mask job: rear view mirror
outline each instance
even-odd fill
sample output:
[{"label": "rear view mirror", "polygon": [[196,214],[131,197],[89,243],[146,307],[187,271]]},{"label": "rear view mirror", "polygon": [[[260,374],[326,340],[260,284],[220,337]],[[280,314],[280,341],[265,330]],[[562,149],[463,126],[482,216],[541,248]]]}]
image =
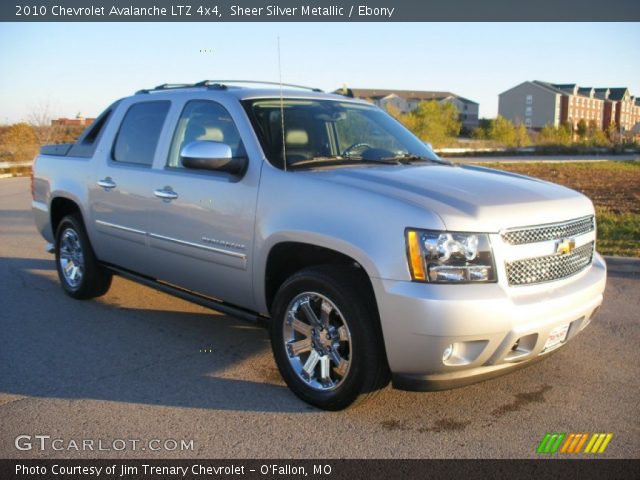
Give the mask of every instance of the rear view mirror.
[{"label": "rear view mirror", "polygon": [[212,141],[194,141],[182,147],[180,154],[180,161],[185,168],[219,171],[237,174],[241,173],[247,165],[247,157],[233,157],[231,147],[224,143]]}]

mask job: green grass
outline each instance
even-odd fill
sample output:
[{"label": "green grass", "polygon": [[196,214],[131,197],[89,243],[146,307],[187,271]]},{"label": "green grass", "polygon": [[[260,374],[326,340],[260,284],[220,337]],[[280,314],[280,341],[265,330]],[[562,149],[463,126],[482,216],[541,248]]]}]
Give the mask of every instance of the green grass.
[{"label": "green grass", "polygon": [[640,214],[627,212],[628,213],[614,213],[607,209],[603,208],[597,208],[598,247],[598,251],[605,255],[612,255],[640,257]]}]

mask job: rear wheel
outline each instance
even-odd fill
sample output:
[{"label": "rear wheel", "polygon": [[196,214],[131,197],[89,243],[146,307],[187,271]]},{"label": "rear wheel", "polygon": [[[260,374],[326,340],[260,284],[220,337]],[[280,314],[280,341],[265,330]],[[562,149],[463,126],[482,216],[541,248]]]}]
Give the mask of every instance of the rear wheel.
[{"label": "rear wheel", "polygon": [[303,270],[295,274],[282,285],[275,298],[271,326],[271,341],[277,365],[287,384],[295,394],[308,403],[327,410],[340,410],[376,392],[388,383],[389,376],[379,323],[372,296],[366,293],[369,289],[361,275],[352,269],[334,266],[323,266]]},{"label": "rear wheel", "polygon": [[65,292],[72,297],[78,299],[87,299],[104,295],[110,287],[112,279],[112,274],[98,263],[85,231],[83,223],[78,214],[72,214],[63,218],[58,227],[56,235],[55,253],[56,265],[59,279]]}]

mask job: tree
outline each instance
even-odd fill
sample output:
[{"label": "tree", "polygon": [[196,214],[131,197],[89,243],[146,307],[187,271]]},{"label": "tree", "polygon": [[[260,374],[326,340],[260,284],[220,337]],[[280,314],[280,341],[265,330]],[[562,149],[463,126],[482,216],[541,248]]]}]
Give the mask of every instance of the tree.
[{"label": "tree", "polygon": [[486,140],[487,138],[487,132],[484,128],[480,127],[474,128],[471,134],[472,138],[478,140]]},{"label": "tree", "polygon": [[557,137],[559,144],[564,145],[570,145],[573,141],[573,128],[570,122],[564,122],[557,130]]},{"label": "tree", "polygon": [[590,143],[595,146],[604,147],[612,146],[608,138],[605,132],[601,128],[596,128],[590,136]]},{"label": "tree", "polygon": [[32,160],[37,153],[39,147],[38,140],[32,127],[26,123],[19,123],[10,126],[1,133],[0,140],[0,158],[5,160],[18,162]]},{"label": "tree", "polygon": [[441,103],[433,101],[421,101],[413,111],[400,117],[402,123],[419,137],[424,140],[429,142],[435,147],[443,146],[450,139],[459,135],[461,127],[458,109],[452,104],[447,102]]},{"label": "tree", "polygon": [[33,105],[30,112],[27,117],[29,123],[33,128],[34,133],[36,136],[39,144],[43,145],[52,143],[52,138],[55,136],[57,128],[51,124],[52,116],[52,108],[50,102],[47,100],[40,100],[35,104]]},{"label": "tree", "polygon": [[577,132],[580,139],[583,140],[587,137],[588,131],[588,127],[587,123],[584,119],[580,119],[578,123],[577,124]]},{"label": "tree", "polygon": [[512,122],[502,116],[498,115],[491,123],[489,127],[488,134],[489,139],[502,144],[506,146],[511,147],[516,145],[516,130]]},{"label": "tree", "polygon": [[572,143],[572,139],[571,126],[563,125],[557,128],[547,123],[538,135],[538,144],[543,145],[556,146],[560,145],[567,146]]},{"label": "tree", "polygon": [[517,147],[525,147],[531,145],[531,140],[528,133],[527,128],[523,124],[519,124],[515,129],[515,142]]},{"label": "tree", "polygon": [[398,120],[400,120],[403,114],[402,113],[399,108],[394,105],[391,103],[387,103],[384,108],[386,112],[394,118]]}]

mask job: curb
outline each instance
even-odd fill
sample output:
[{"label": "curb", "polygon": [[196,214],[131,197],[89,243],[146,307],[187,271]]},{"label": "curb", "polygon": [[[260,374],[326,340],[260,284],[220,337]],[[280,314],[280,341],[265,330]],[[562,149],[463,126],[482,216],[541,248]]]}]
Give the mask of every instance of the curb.
[{"label": "curb", "polygon": [[640,258],[632,257],[610,256],[604,256],[607,266],[608,271],[615,273],[627,273],[640,274]]},{"label": "curb", "polygon": [[636,155],[634,156],[627,156],[620,158],[609,156],[583,158],[570,156],[566,157],[552,156],[544,157],[542,156],[533,158],[525,156],[519,158],[515,157],[449,157],[443,156],[443,158],[452,162],[464,164],[480,164],[487,163],[506,164],[547,163],[551,164],[556,163],[588,163],[625,161],[626,162],[636,162],[640,161],[640,156]]}]

